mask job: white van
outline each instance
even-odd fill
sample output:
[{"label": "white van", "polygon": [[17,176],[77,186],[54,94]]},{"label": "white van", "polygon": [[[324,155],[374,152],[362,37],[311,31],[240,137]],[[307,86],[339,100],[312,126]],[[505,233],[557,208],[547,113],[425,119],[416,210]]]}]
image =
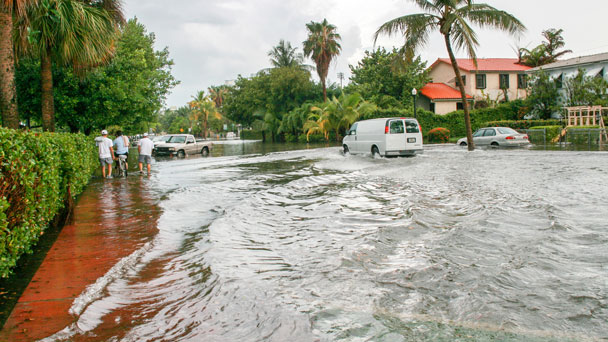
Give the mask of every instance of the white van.
[{"label": "white van", "polygon": [[423,139],[420,126],[417,120],[413,118],[381,118],[355,122],[348,131],[343,140],[343,148],[345,153],[378,155],[387,157],[400,156],[410,156],[423,152]]}]

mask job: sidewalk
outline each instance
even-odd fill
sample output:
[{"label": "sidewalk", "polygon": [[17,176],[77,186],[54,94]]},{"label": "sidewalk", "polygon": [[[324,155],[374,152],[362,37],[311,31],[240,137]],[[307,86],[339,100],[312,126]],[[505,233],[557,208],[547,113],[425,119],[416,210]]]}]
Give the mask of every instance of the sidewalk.
[{"label": "sidewalk", "polygon": [[88,285],[92,284],[122,258],[129,255],[154,237],[160,210],[155,204],[154,194],[147,187],[148,179],[137,177],[127,179],[93,180],[78,200],[71,222],[64,227],[43,262],[19,300],[0,332],[0,341],[32,341],[49,336],[64,328],[77,319],[68,312],[74,299],[80,295]]}]

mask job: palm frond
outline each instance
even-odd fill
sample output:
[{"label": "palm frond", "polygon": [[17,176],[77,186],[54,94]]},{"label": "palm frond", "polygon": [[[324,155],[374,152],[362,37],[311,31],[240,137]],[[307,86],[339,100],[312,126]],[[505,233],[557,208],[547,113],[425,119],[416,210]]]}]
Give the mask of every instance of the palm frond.
[{"label": "palm frond", "polygon": [[469,20],[473,23],[483,28],[496,28],[507,32],[510,34],[518,34],[524,32],[526,29],[524,25],[516,18],[512,15],[504,11],[495,8],[486,4],[473,4],[459,8],[458,9],[455,14]]}]

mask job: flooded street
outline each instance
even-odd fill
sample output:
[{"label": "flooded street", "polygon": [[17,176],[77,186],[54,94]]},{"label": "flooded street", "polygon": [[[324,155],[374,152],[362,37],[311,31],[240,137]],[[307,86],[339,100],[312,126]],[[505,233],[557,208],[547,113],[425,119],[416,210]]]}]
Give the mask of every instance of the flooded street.
[{"label": "flooded street", "polygon": [[[153,236],[117,264],[71,303],[74,321],[43,341],[552,341],[592,341],[608,339],[608,153],[518,150],[480,150],[470,153],[452,146],[425,147],[425,154],[413,158],[381,159],[359,156],[342,156],[338,147],[282,151],[276,147],[235,142],[216,146],[213,156],[156,161],[151,178],[141,177],[146,198],[160,210],[149,224],[157,226]],[[118,201],[121,180],[106,182]]]}]

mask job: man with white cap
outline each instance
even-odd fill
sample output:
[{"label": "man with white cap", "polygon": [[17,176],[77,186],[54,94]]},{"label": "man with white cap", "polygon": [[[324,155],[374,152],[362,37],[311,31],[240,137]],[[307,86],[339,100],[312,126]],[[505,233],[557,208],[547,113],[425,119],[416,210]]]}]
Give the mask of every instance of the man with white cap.
[{"label": "man with white cap", "polygon": [[152,141],[148,137],[148,133],[143,133],[143,138],[139,140],[138,144],[139,160],[138,158],[139,164],[139,169],[140,173],[143,173],[143,163],[145,162],[147,165],[147,173],[149,177],[151,170],[151,158],[152,152],[154,145]]},{"label": "man with white cap", "polygon": [[114,153],[113,146],[113,142],[107,137],[108,133],[106,129],[101,131],[102,137],[96,137],[95,140],[99,150],[99,160],[101,165],[102,173],[103,178],[106,178],[106,167],[107,165],[108,173],[107,178],[111,178],[112,170],[113,157]]}]

